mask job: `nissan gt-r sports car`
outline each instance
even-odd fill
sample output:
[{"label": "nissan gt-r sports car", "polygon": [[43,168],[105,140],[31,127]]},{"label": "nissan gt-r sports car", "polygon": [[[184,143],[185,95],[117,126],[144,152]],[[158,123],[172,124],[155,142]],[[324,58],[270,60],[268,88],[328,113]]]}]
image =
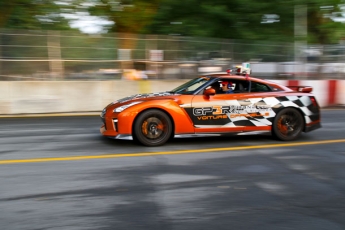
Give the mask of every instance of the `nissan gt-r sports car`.
[{"label": "nissan gt-r sports car", "polygon": [[[230,71],[222,73],[217,73],[201,76],[191,80],[170,91],[148,94],[138,94],[115,101],[104,108],[101,114],[101,118],[104,124],[100,130],[103,136],[114,138],[122,138],[132,136],[133,140],[147,146],[156,146],[164,144],[175,135],[208,134],[221,134],[251,132],[271,132],[273,136],[279,140],[288,141],[296,139],[303,132],[308,132],[321,127],[320,120],[320,109],[315,97],[311,94],[312,88],[305,86],[283,86],[273,82],[242,75],[231,75]],[[228,89],[222,92],[222,88]]]}]

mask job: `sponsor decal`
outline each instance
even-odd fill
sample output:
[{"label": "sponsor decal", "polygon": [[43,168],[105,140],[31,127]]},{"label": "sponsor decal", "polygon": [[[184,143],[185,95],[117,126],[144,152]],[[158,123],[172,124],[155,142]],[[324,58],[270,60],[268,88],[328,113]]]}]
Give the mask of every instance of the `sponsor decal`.
[{"label": "sponsor decal", "polygon": [[198,120],[209,120],[228,119],[228,115],[231,118],[244,117],[256,117],[269,116],[269,112],[273,110],[269,106],[263,105],[250,105],[244,106],[230,105],[228,106],[216,106],[206,107],[194,108],[193,111],[193,115],[197,117]]},{"label": "sponsor decal", "polygon": [[254,113],[238,114],[230,114],[230,118],[243,117],[256,117],[269,116],[269,112],[267,112],[263,114],[261,113]]},{"label": "sponsor decal", "polygon": [[197,119],[200,120],[215,120],[222,119],[226,119],[228,118],[227,115],[219,115],[213,116],[215,115],[212,115],[208,116],[198,116]]}]

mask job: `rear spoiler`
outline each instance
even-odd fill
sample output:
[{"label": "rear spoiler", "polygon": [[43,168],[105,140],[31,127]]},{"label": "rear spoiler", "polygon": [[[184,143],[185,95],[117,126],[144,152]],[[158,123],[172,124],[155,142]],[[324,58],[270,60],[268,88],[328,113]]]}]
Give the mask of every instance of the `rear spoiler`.
[{"label": "rear spoiler", "polygon": [[310,86],[286,86],[289,88],[295,91],[299,92],[308,93],[312,92],[313,88]]}]

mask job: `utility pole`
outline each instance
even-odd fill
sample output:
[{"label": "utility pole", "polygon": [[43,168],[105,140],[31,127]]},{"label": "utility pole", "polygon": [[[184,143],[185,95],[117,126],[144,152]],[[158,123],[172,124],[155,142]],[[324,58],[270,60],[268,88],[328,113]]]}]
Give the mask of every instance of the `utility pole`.
[{"label": "utility pole", "polygon": [[[305,65],[307,62],[305,55],[303,54],[303,50],[308,48],[307,39],[307,9],[308,9],[306,5],[295,5],[294,10],[294,28],[295,44],[294,48],[295,60],[296,63],[302,63],[302,65],[295,64],[295,73],[306,73],[306,67]],[[295,75],[295,79],[296,78],[300,77]]]},{"label": "utility pole", "polygon": [[55,80],[59,79],[60,80],[63,78],[64,74],[64,66],[61,57],[60,35],[58,31],[48,31],[47,36],[47,45],[49,62],[51,79],[49,80]]}]

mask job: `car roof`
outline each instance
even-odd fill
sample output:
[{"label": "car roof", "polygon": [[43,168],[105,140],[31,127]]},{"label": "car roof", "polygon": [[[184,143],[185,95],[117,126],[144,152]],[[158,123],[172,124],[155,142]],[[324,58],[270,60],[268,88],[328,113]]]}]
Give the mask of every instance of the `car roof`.
[{"label": "car roof", "polygon": [[[246,80],[246,76],[240,75],[231,75],[226,72],[219,72],[215,73],[211,73],[202,75],[203,77],[218,78],[228,79],[235,80]],[[248,78],[252,81],[263,83],[271,86],[280,88],[286,91],[292,91],[292,90],[285,86],[275,82],[263,79],[252,77],[249,74]]]},{"label": "car roof", "polygon": [[[240,75],[229,75],[229,74],[225,72],[223,73],[213,73],[201,75],[204,77],[219,78],[219,77],[227,79],[227,78],[232,79],[241,80],[245,80],[246,78],[246,76]],[[267,83],[271,83],[265,80],[249,76],[248,76],[251,80],[258,81],[266,82]]]}]

